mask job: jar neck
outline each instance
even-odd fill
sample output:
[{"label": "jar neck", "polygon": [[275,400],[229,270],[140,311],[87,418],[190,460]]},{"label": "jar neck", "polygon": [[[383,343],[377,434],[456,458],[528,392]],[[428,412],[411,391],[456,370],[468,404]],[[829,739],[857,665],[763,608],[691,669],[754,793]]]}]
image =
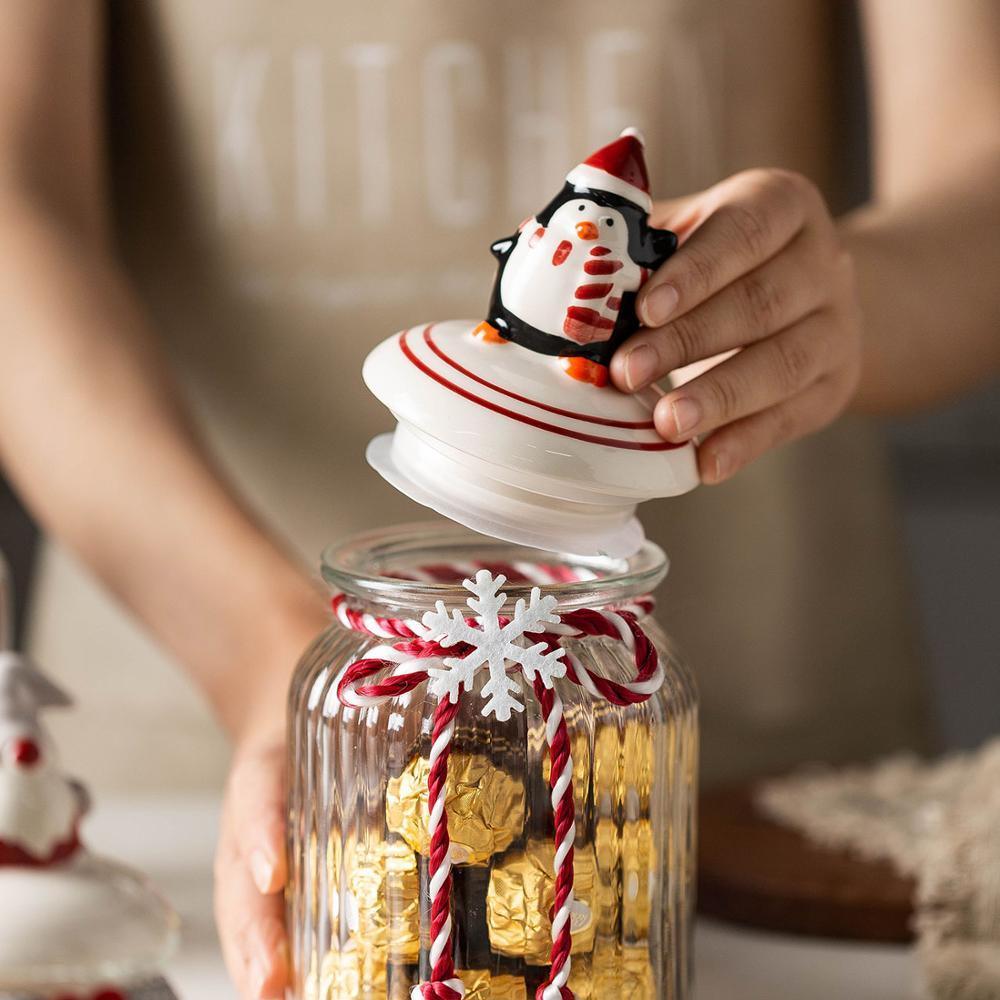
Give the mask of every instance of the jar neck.
[{"label": "jar neck", "polygon": [[352,602],[383,611],[389,609],[410,614],[422,613],[441,601],[448,607],[464,607],[470,595],[462,583],[481,569],[506,577],[503,587],[509,605],[529,596],[535,586],[557,599],[558,610],[619,605],[651,592],[667,573],[667,558],[659,547],[647,541],[633,557],[618,559],[551,553],[482,536],[449,522],[422,522],[365,533],[329,547],[323,554],[322,576],[334,590],[345,593]]}]

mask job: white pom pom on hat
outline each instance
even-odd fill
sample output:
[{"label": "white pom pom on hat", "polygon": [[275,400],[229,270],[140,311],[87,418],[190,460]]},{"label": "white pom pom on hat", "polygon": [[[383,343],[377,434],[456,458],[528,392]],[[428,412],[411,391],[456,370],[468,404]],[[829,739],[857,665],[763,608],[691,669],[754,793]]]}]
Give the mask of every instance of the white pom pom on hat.
[{"label": "white pom pom on hat", "polygon": [[649,182],[644,153],[644,139],[641,132],[634,126],[623,130],[619,137],[596,151],[567,174],[566,181],[578,189],[602,191],[622,197],[649,213],[652,203],[649,191]]}]

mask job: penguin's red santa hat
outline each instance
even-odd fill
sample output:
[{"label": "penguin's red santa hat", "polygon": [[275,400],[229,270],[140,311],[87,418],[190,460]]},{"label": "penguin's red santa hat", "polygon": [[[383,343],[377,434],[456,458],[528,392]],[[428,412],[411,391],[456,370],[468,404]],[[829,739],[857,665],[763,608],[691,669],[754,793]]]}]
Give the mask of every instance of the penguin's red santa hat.
[{"label": "penguin's red santa hat", "polygon": [[651,210],[652,202],[649,190],[649,182],[644,153],[644,139],[638,129],[631,127],[624,129],[618,138],[596,151],[582,163],[572,169],[566,179],[568,183],[579,189],[603,191],[624,198],[640,207],[647,213]]}]

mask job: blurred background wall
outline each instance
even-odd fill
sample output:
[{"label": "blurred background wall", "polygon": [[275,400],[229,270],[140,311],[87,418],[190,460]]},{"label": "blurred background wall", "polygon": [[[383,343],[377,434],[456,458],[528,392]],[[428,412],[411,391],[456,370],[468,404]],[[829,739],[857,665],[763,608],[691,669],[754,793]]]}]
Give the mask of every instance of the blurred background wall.
[{"label": "blurred background wall", "polygon": [[901,497],[901,511],[927,656],[930,703],[943,745],[950,747],[971,747],[1000,730],[996,706],[1000,700],[1000,389],[993,387],[953,407],[887,428]]}]

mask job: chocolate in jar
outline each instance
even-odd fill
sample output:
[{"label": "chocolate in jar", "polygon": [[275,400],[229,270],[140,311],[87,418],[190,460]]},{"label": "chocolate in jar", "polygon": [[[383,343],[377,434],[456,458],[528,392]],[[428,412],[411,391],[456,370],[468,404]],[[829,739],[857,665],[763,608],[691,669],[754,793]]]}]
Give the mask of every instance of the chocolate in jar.
[{"label": "chocolate in jar", "polygon": [[[485,865],[495,853],[503,852],[521,833],[524,821],[525,799],[523,783],[494,765],[483,755],[454,752],[449,757],[445,799],[452,860],[454,864]],[[427,781],[430,761],[422,755],[412,759],[400,776],[388,779],[386,795],[386,824],[390,830],[401,835],[409,846],[424,856],[429,854]]]},{"label": "chocolate in jar", "polygon": [[385,964],[373,961],[352,943],[342,950],[327,952],[322,961],[320,969],[320,983],[318,1000],[372,1000],[386,995],[386,975]]},{"label": "chocolate in jar", "polygon": [[[548,965],[551,948],[551,912],[555,898],[554,846],[548,841],[529,841],[524,850],[511,853],[496,864],[491,874],[487,896],[487,920],[491,947],[500,954],[521,958],[530,965]],[[590,951],[593,947],[598,920],[595,884],[596,862],[593,845],[576,848],[574,856],[574,910],[570,920],[573,953]]]},{"label": "chocolate in jar", "polygon": [[650,724],[639,720],[630,720],[625,727],[623,737],[623,776],[625,784],[625,813],[627,819],[637,819],[649,813],[652,776],[654,768],[653,730]]},{"label": "chocolate in jar", "polygon": [[349,857],[348,892],[345,917],[351,939],[363,955],[370,956],[371,961],[417,962],[420,948],[419,879],[416,856],[406,844],[398,840],[372,840],[354,845]]},{"label": "chocolate in jar", "polygon": [[384,867],[385,871],[384,896],[387,916],[388,950],[390,960],[394,962],[409,963],[418,961],[420,949],[420,885],[416,857],[408,845],[400,840],[390,840],[384,844]]},{"label": "chocolate in jar", "polygon": [[620,883],[619,866],[622,848],[621,840],[619,804],[624,793],[622,779],[622,730],[616,725],[604,721],[595,728],[594,741],[593,795],[594,807],[594,844],[597,867],[598,918],[597,935],[616,935],[618,928]]},{"label": "chocolate in jar", "polygon": [[527,990],[525,981],[522,977],[510,975],[493,975],[487,970],[457,970],[456,974],[462,981],[465,987],[465,1000],[527,1000]]},{"label": "chocolate in jar", "polygon": [[615,819],[611,817],[598,817],[595,822],[595,836],[594,845],[596,861],[595,888],[597,902],[596,925],[596,933],[604,935],[612,935],[617,933],[620,898],[619,864],[622,847],[621,833]]},{"label": "chocolate in jar", "polygon": [[576,1000],[604,1000],[609,997],[617,997],[621,1000],[656,1000],[654,989],[655,985],[647,947],[622,948],[616,939],[598,938],[592,953],[572,957],[570,975],[567,986],[574,992]]},{"label": "chocolate in jar", "polygon": [[624,823],[622,831],[622,883],[621,892],[622,934],[626,943],[646,940],[648,935],[656,880],[655,875],[652,826],[648,819]]},{"label": "chocolate in jar", "polygon": [[637,947],[624,947],[622,954],[622,972],[620,996],[638,1000],[656,1000],[656,987],[654,973],[646,945]]}]

